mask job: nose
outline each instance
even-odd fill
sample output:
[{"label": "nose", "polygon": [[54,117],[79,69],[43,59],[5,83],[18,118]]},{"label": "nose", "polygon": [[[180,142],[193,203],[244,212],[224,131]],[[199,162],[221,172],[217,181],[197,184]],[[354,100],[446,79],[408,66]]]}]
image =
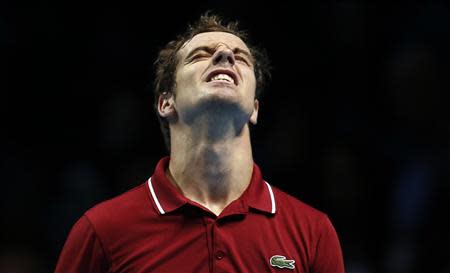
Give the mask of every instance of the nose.
[{"label": "nose", "polygon": [[227,48],[223,48],[225,49],[221,49],[217,50],[213,57],[213,64],[216,65],[221,64],[225,65],[229,64],[230,65],[234,65],[235,63],[235,59],[233,51]]}]

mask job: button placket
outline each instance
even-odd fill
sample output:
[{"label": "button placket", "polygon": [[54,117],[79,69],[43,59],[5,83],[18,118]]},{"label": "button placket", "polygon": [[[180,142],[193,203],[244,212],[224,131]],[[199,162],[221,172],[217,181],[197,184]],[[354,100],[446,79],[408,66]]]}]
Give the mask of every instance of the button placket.
[{"label": "button placket", "polygon": [[220,250],[216,251],[215,256],[215,257],[217,260],[221,260],[225,257],[225,253],[223,251]]},{"label": "button placket", "polygon": [[213,260],[214,268],[214,272],[223,272],[227,267],[227,257],[228,255],[225,248],[223,247],[225,246],[223,240],[221,226],[220,221],[216,220],[213,226],[214,234],[214,258],[213,256],[214,262]]}]

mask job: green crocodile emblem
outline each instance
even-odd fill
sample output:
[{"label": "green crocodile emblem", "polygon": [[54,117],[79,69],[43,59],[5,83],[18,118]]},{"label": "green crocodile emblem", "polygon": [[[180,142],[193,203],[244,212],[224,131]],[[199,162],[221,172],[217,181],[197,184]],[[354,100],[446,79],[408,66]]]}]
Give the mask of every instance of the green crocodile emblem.
[{"label": "green crocodile emblem", "polygon": [[295,267],[294,262],[295,264],[295,260],[286,260],[286,257],[284,256],[279,255],[275,255],[270,258],[270,265],[274,267],[283,268],[294,269]]}]

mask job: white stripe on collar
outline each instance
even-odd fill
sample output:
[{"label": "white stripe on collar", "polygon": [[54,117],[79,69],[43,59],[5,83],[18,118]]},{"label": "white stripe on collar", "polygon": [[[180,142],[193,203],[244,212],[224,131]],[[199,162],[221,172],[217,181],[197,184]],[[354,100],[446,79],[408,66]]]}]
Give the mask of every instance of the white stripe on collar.
[{"label": "white stripe on collar", "polygon": [[[160,213],[161,214],[165,214],[165,212],[160,203],[157,197],[152,184],[151,177],[148,180],[148,184],[150,192],[155,203]],[[275,214],[276,210],[276,205],[274,196],[273,191],[269,183],[265,181],[264,181],[269,191],[271,202],[271,213],[274,214]]]},{"label": "white stripe on collar", "polygon": [[267,184],[266,185],[268,188],[270,195],[271,203],[272,207],[271,212],[273,214],[275,214],[276,210],[276,205],[274,195],[271,187],[269,183],[265,181],[263,181]]},{"label": "white stripe on collar", "polygon": [[148,180],[148,185],[153,199],[160,213],[161,214],[165,214],[165,212],[162,207],[156,195],[152,184],[151,177]]}]

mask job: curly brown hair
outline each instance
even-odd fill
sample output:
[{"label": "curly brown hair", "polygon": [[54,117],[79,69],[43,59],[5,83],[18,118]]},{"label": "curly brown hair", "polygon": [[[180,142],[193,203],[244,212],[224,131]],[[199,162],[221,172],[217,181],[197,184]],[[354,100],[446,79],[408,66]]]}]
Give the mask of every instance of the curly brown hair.
[{"label": "curly brown hair", "polygon": [[242,39],[249,49],[254,59],[254,69],[256,81],[256,86],[255,97],[258,98],[260,97],[267,78],[270,78],[270,66],[268,57],[264,49],[256,47],[249,42],[247,32],[238,28],[238,21],[224,22],[220,16],[211,14],[210,12],[205,12],[194,25],[189,25],[186,31],[178,36],[159,51],[158,57],[154,63],[155,68],[154,89],[154,104],[164,140],[167,148],[170,154],[170,131],[168,121],[160,116],[157,110],[159,97],[165,93],[174,90],[176,70],[178,63],[177,53],[185,43],[192,39],[195,35],[206,32],[225,32],[230,33]]}]

